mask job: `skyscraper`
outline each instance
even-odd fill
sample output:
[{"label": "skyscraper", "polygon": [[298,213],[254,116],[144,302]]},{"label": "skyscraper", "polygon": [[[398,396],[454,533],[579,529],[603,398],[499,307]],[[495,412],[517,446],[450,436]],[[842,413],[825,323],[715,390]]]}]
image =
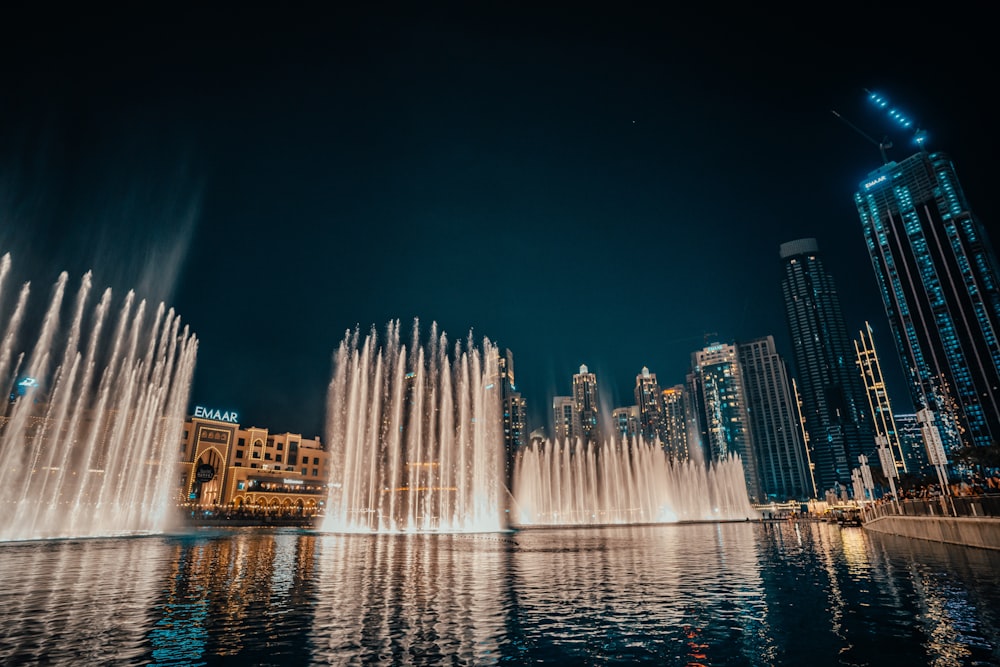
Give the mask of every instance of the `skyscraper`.
[{"label": "skyscraper", "polygon": [[909,380],[914,405],[934,411],[944,428],[942,436],[948,449],[961,444],[984,446],[1000,442],[1000,287],[997,260],[981,223],[973,214],[947,154],[920,152],[898,163],[890,161],[868,175],[855,194],[855,201],[896,347]]},{"label": "skyscraper", "polygon": [[636,384],[634,390],[635,400],[639,410],[639,432],[646,443],[651,443],[662,437],[662,423],[663,415],[660,390],[655,374],[651,373],[645,365],[636,379]]},{"label": "skyscraper", "polygon": [[686,393],[683,385],[677,385],[661,390],[661,402],[663,407],[662,432],[662,440],[664,449],[673,460],[686,461],[691,457],[688,442],[687,404]]},{"label": "skyscraper", "polygon": [[617,436],[630,440],[638,435],[639,413],[638,406],[616,407],[612,412],[612,420]]},{"label": "skyscraper", "polygon": [[859,454],[872,455],[875,449],[875,440],[867,410],[867,402],[832,276],[825,270],[815,238],[805,238],[782,244],[779,249],[784,271],[782,288],[802,406],[804,425],[809,435],[816,484],[821,495],[836,484],[850,488],[852,484],[851,469],[857,465]]},{"label": "skyscraper", "polygon": [[773,337],[769,336],[738,344],[738,357],[743,376],[751,434],[762,492],[768,499],[780,501],[810,498],[813,492],[808,476],[808,464],[796,407],[784,359],[777,353]]},{"label": "skyscraper", "polygon": [[508,486],[512,483],[513,465],[518,449],[527,444],[525,437],[526,433],[526,403],[520,392],[517,391],[514,379],[514,369],[513,354],[508,348],[498,358],[498,371],[502,406],[504,437],[505,441],[505,473]]},{"label": "skyscraper", "polygon": [[573,398],[581,431],[580,435],[583,439],[594,441],[599,438],[599,428],[598,417],[599,413],[598,394],[596,375],[590,372],[586,365],[581,365],[578,373],[573,376]]},{"label": "skyscraper", "polygon": [[895,420],[900,447],[905,461],[907,472],[921,476],[933,475],[933,469],[929,462],[921,429],[921,425],[916,414],[895,414]]},{"label": "skyscraper", "polygon": [[574,440],[582,436],[582,430],[579,418],[579,414],[575,408],[575,399],[571,396],[554,396],[553,401],[553,431],[555,439],[560,440],[568,439]]},{"label": "skyscraper", "polygon": [[752,500],[762,499],[747,410],[745,393],[735,345],[717,343],[692,353],[692,368],[687,377],[702,442],[709,460],[715,461],[735,453],[741,457],[747,489]]}]

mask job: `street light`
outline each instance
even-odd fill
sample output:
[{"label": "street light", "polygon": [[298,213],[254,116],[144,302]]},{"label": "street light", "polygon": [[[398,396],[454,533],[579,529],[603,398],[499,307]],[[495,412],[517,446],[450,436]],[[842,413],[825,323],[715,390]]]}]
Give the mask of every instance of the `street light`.
[{"label": "street light", "polygon": [[882,469],[889,482],[894,502],[894,506],[897,514],[899,513],[898,496],[895,484],[895,480],[898,476],[898,472],[893,454],[891,450],[888,446],[888,440],[884,435],[877,436],[878,453]]}]

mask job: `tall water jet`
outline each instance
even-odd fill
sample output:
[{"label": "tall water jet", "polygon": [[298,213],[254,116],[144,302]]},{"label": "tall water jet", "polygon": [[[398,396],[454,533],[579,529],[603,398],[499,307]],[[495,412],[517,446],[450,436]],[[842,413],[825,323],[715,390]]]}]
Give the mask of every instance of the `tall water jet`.
[{"label": "tall water jet", "polygon": [[399,321],[389,322],[384,343],[379,343],[374,328],[362,341],[357,330],[347,332],[334,357],[334,371],[328,394],[327,439],[330,444],[332,476],[323,530],[334,532],[486,532],[502,530],[503,438],[498,376],[499,349],[486,338],[478,349],[470,333],[464,346],[457,341],[450,354],[448,336],[432,325],[426,346],[420,344],[419,322],[414,322],[410,348],[401,343]]},{"label": "tall water jet", "polygon": [[[177,452],[189,396],[198,341],[162,303],[152,312],[129,291],[115,317],[109,288],[88,312],[92,287],[90,272],[86,273],[74,299],[66,299],[67,273],[59,275],[38,331],[25,336],[34,343],[29,352],[16,352],[30,291],[28,282],[22,286],[10,313],[1,310],[0,383],[10,394],[0,418],[0,541],[99,536],[160,532],[169,527],[176,500]],[[0,309],[5,306],[10,257],[0,258]]]},{"label": "tall water jet", "polygon": [[700,463],[671,461],[660,446],[640,439],[605,440],[602,444],[565,440],[535,442],[521,451],[515,463],[512,523],[522,527],[537,526],[635,524],[738,520],[759,516],[749,501],[741,461],[735,454],[706,466]]}]

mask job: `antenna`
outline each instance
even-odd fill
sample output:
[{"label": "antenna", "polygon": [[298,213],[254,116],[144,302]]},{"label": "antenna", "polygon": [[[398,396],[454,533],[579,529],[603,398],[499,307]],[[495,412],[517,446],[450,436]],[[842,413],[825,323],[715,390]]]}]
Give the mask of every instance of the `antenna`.
[{"label": "antenna", "polygon": [[[903,114],[889,104],[889,100],[882,95],[871,91],[867,89],[863,89],[868,96],[868,99],[880,109],[885,111],[887,115],[904,129],[909,130],[914,127],[913,122]],[[927,132],[916,127],[913,131],[913,139],[922,150],[924,150],[924,144],[927,138]]]},{"label": "antenna", "polygon": [[831,113],[864,138],[878,147],[884,164],[889,163],[885,149],[892,148],[893,144],[886,135],[881,142],[875,140],[841,115],[836,111],[831,109]]}]

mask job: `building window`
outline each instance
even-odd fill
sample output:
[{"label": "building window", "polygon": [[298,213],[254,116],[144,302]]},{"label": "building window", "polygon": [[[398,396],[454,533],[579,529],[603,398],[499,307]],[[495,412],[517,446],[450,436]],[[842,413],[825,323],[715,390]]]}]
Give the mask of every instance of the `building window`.
[{"label": "building window", "polygon": [[304,476],[308,475],[307,474],[307,470],[306,468],[302,468],[301,470],[301,474]]},{"label": "building window", "polygon": [[289,454],[289,456],[287,462],[290,466],[293,466],[297,464],[297,455],[295,454]]},{"label": "building window", "polygon": [[242,467],[242,463],[240,462],[236,462],[234,465],[234,467]]},{"label": "building window", "polygon": [[278,454],[275,456],[275,460],[277,463],[281,463],[283,459],[283,455],[282,454]]},{"label": "building window", "polygon": [[312,475],[314,476],[318,476],[318,470],[317,468],[313,468],[312,471]]},{"label": "building window", "polygon": [[272,460],[272,456],[270,452],[266,452],[264,456],[264,459],[269,461]]},{"label": "building window", "polygon": [[278,451],[282,451],[284,447],[284,443],[282,442],[278,442],[277,445],[277,449]]},{"label": "building window", "polygon": [[303,456],[302,461],[303,464],[308,464],[309,462],[309,457],[307,456]]},{"label": "building window", "polygon": [[239,448],[236,452],[236,458],[241,460],[244,456],[244,450],[240,449]]},{"label": "building window", "polygon": [[258,464],[252,462],[250,467],[256,469],[254,468],[258,468]]},{"label": "building window", "polygon": [[239,438],[238,441],[238,446],[243,447],[245,446],[245,438]]}]

